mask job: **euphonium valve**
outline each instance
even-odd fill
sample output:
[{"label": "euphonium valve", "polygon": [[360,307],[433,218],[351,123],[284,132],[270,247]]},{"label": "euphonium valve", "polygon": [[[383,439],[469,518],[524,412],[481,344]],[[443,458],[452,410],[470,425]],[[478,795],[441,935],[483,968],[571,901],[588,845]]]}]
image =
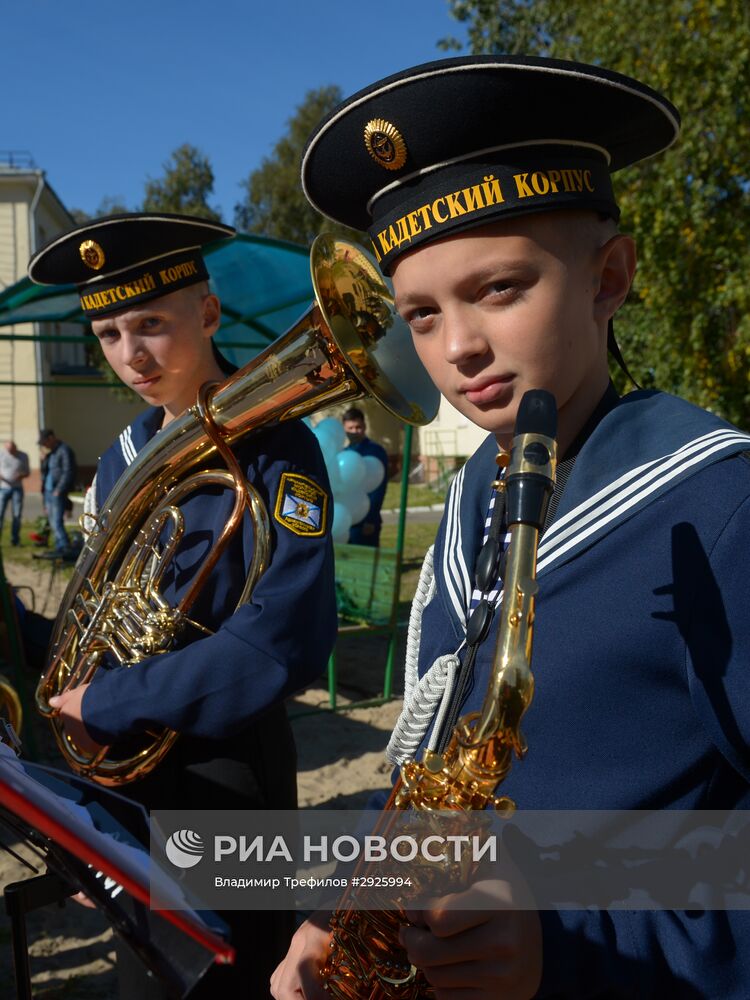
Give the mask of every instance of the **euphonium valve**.
[{"label": "euphonium valve", "polygon": [[[36,689],[37,708],[50,720],[57,743],[73,770],[105,785],[118,785],[148,774],[164,756],[178,735],[170,730],[146,734],[135,748],[106,747],[92,758],[74,744],[49,703],[49,698],[91,680],[105,660],[136,669],[138,661],[177,646],[186,625],[203,628],[190,617],[191,609],[224,548],[248,514],[254,530],[254,557],[238,606],[247,601],[268,560],[270,534],[266,509],[235,460],[231,446],[260,429],[368,394],[405,423],[427,424],[436,414],[440,396],[416,357],[408,327],[395,312],[392,293],[370,256],[361,247],[326,235],[317,238],[310,252],[315,302],[292,328],[223,384],[203,387],[195,405],[169,425],[138,454],[98,512],[64,596],[53,631],[49,664]],[[179,504],[195,490],[218,485],[235,491],[235,505],[229,520],[210,556],[176,607],[168,606],[159,585],[184,530]]]}]

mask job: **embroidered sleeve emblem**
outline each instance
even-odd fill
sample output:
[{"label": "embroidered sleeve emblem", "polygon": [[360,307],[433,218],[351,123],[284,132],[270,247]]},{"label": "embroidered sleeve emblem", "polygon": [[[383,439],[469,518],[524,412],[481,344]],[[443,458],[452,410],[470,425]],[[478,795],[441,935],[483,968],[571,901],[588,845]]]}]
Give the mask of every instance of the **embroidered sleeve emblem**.
[{"label": "embroidered sleeve emblem", "polygon": [[311,479],[303,475],[292,473],[283,473],[280,482],[274,510],[274,519],[298,536],[319,537],[325,533],[328,497],[325,491]]}]

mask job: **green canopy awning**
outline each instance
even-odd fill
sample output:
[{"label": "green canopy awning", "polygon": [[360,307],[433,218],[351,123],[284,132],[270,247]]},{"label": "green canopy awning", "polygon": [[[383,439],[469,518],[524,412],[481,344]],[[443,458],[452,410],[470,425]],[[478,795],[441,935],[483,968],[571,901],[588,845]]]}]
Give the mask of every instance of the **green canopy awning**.
[{"label": "green canopy awning", "polygon": [[[213,288],[222,302],[222,323],[215,341],[230,362],[241,367],[293,324],[313,299],[308,249],[295,244],[255,235],[242,234],[233,239],[212,244],[203,250]],[[89,322],[80,310],[77,291],[74,285],[49,287],[36,285],[25,278],[0,293],[0,327],[32,322],[71,322],[87,326]]]}]

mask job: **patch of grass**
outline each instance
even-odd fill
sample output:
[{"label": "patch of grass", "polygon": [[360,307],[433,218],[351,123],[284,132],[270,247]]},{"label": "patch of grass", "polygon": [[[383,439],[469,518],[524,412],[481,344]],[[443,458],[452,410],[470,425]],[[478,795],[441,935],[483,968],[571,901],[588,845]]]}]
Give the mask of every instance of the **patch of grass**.
[{"label": "patch of grass", "polygon": [[[422,484],[410,485],[408,492],[408,506],[429,506],[443,503],[446,495],[445,490],[435,489]],[[398,510],[400,505],[401,480],[388,483],[383,506],[383,510]]]},{"label": "patch of grass", "polygon": [[[407,519],[399,599],[401,619],[408,616],[408,609],[415,592],[426,550],[433,544],[437,531],[438,523],[411,522]],[[384,525],[381,531],[381,546],[386,547],[395,547],[397,530],[397,525]]]},{"label": "patch of grass", "polygon": [[[11,546],[9,539],[3,538],[1,547],[4,564],[13,563],[36,568],[52,565],[51,561],[41,560],[37,558],[44,553],[51,550],[52,546],[47,548],[35,545],[29,538],[29,534],[37,529],[36,521],[23,521],[21,529],[21,545],[16,547]],[[57,567],[63,578],[67,579],[72,575],[73,563]],[[69,524],[65,526],[69,532],[76,529]]]}]

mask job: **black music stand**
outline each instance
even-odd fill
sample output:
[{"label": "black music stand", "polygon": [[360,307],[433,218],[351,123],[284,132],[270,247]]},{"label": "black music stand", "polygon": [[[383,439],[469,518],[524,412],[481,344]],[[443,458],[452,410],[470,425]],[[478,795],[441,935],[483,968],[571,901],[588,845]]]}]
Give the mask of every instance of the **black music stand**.
[{"label": "black music stand", "polygon": [[[81,890],[101,908],[113,926],[176,999],[186,997],[214,961],[233,962],[234,950],[222,936],[223,923],[212,913],[196,911],[185,897],[181,886],[148,860],[148,816],[140,806],[84,780],[20,761],[8,747],[0,743],[0,825],[25,842],[47,867],[43,874],[22,859],[36,876],[4,887],[5,906],[11,920],[17,1000],[32,1000],[26,930],[26,913],[61,901]],[[176,909],[152,910],[149,905],[151,883],[157,881],[159,899]]]},{"label": "black music stand", "polygon": [[33,1000],[31,983],[25,918],[27,913],[53,903],[60,903],[79,890],[48,870],[45,874],[6,885],[4,891],[5,907],[11,921],[12,946],[17,1000]]}]

